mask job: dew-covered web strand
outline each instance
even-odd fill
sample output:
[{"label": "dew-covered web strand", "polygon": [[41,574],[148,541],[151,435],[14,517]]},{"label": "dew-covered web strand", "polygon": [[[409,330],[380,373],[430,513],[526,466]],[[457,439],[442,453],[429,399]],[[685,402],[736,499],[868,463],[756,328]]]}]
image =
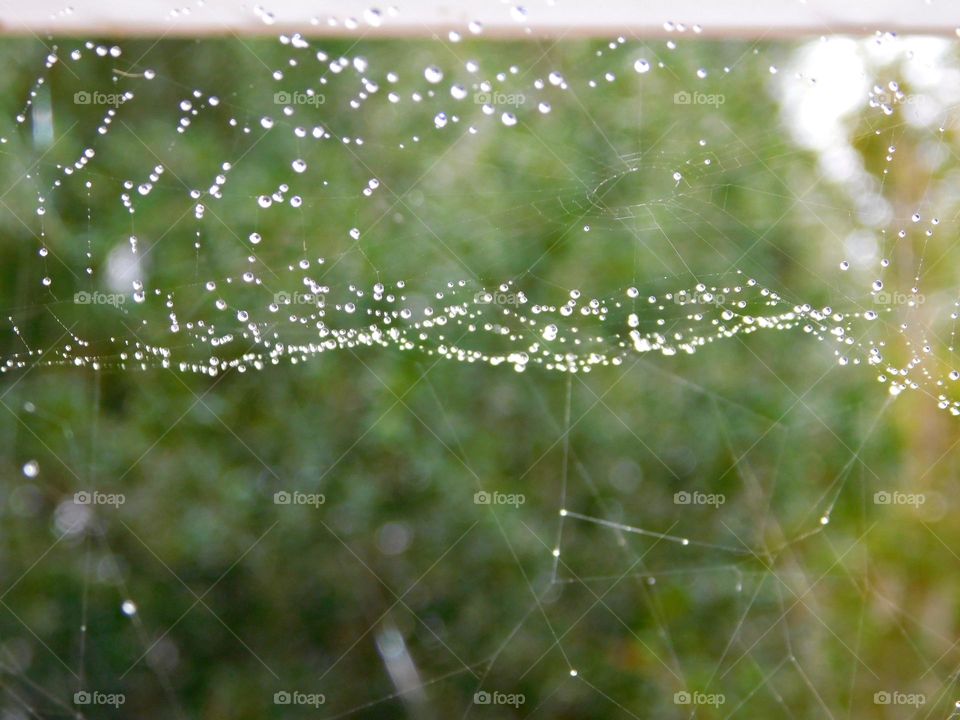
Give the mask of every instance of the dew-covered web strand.
[{"label": "dew-covered web strand", "polygon": [[566,383],[566,392],[564,406],[563,433],[563,459],[561,475],[561,480],[559,517],[557,525],[556,539],[552,553],[554,557],[552,573],[552,582],[557,582],[557,572],[562,551],[563,525],[565,517],[567,513],[566,509],[567,487],[569,468],[570,438],[571,427],[570,423],[571,417],[572,377],[568,377]]},{"label": "dew-covered web strand", "polygon": [[[563,564],[566,577],[558,578],[555,568],[551,583],[577,584],[585,587],[601,603],[603,596],[598,596],[588,584],[600,580],[612,580],[615,584],[608,587],[604,595],[625,578],[630,577],[638,582],[644,600],[658,628],[659,635],[666,643],[673,667],[667,664],[637,636],[630,628],[626,627],[663,665],[666,670],[679,680],[683,672],[683,665],[670,639],[670,634],[663,610],[656,596],[649,594],[649,588],[655,585],[658,576],[667,577],[678,572],[703,572],[709,568],[703,567],[689,569],[658,571],[649,571],[644,562],[645,554],[637,554],[626,540],[624,533],[634,533],[654,538],[658,542],[662,540],[672,541],[683,547],[690,547],[691,541],[687,538],[651,531],[580,514],[568,510],[564,499],[558,520],[558,534],[562,529],[565,518],[570,517],[598,524],[611,530],[617,538],[617,545],[624,553],[629,564],[625,571],[613,576],[597,577],[581,577],[563,561],[563,546],[559,540],[552,553],[556,564]],[[572,383],[568,378],[566,385],[566,395],[563,424],[552,423],[557,431],[562,431],[563,445],[561,494],[565,497],[570,461],[574,460],[579,475],[588,488],[593,498],[605,512],[609,514],[608,504],[587,469],[569,447],[570,436],[579,420],[571,424],[570,415]],[[540,406],[547,418],[554,417],[541,394],[537,391]],[[740,570],[736,565],[721,565],[719,569],[732,572],[738,577],[742,577]],[[725,547],[695,541],[692,545],[721,549]],[[542,456],[535,464],[543,462]],[[738,581],[737,592],[742,587]]]},{"label": "dew-covered web strand", "polygon": [[[492,513],[497,529],[533,600],[533,606],[546,625],[553,639],[551,650],[555,647],[559,652],[569,670],[571,676],[576,676],[577,672],[565,650],[559,634],[545,609],[538,591],[518,555],[515,545],[511,540],[502,520],[497,513]],[[464,469],[471,475],[478,491],[486,490],[483,481],[470,465],[463,445],[455,429],[439,396],[427,379],[428,385],[452,436],[458,452],[454,453],[452,449],[443,442],[429,426],[420,421],[447,449]],[[492,665],[477,679],[481,682],[492,667]],[[491,663],[500,655],[499,650],[493,657]],[[470,710],[469,706],[465,713],[465,718]]]}]

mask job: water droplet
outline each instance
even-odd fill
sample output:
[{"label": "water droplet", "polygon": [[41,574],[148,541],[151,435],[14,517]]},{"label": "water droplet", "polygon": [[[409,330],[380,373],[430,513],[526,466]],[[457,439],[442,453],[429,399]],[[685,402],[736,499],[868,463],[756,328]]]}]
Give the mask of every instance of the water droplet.
[{"label": "water droplet", "polygon": [[526,22],[527,18],[527,10],[522,6],[511,6],[510,11],[511,17],[517,22],[522,23]]}]

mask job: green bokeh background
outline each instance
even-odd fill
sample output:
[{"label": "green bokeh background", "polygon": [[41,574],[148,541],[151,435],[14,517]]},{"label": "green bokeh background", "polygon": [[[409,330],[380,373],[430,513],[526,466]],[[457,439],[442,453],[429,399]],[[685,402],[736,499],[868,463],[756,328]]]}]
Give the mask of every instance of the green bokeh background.
[{"label": "green bokeh background", "polygon": [[[74,305],[74,291],[104,289],[105,257],[132,233],[147,247],[146,286],[176,292],[179,316],[241,327],[215,312],[202,284],[258,268],[269,290],[297,288],[287,267],[301,257],[326,258],[325,281],[334,288],[404,280],[415,299],[462,278],[477,287],[513,280],[538,302],[559,304],[574,287],[588,296],[619,297],[633,284],[645,294],[735,280],[738,268],[788,299],[855,311],[869,301],[861,277],[840,277],[841,240],[860,226],[841,189],[822,179],[814,154],[795,145],[782,124],[768,66],[787,63],[796,45],[686,42],[671,52],[660,43],[540,42],[314,41],[306,52],[264,39],[123,41],[121,58],[65,59],[82,42],[58,39],[62,62],[42,73],[47,48],[38,40],[3,41],[0,303],[22,335],[2,334],[4,359],[30,348],[50,353],[2,376],[0,523],[0,680],[7,717],[277,718],[692,717],[673,695],[684,690],[723,693],[724,705],[695,707],[695,717],[907,717],[913,708],[877,705],[875,692],[925,693],[922,713],[944,718],[953,706],[957,631],[956,426],[924,390],[891,399],[871,368],[838,366],[831,347],[796,330],[721,341],[692,356],[640,356],[578,376],[451,362],[419,351],[357,349],[215,378],[120,362],[111,337],[171,343],[162,298],[117,309]],[[866,107],[850,128],[867,167],[880,170],[890,135],[902,159],[884,188],[899,223],[927,187],[948,183],[954,159],[932,170],[908,159],[931,135]],[[528,94],[512,129],[481,113],[472,85],[502,72],[498,90]],[[90,489],[126,496],[121,508],[97,508],[80,531],[64,534],[56,519],[77,491]],[[401,695],[376,642],[398,631],[423,689]],[[313,57],[320,47],[331,57],[362,55],[379,89],[354,110],[361,72],[331,73]],[[96,132],[105,108],[72,103],[75,91],[127,91],[137,96],[119,109],[105,137]],[[233,162],[223,194],[198,222],[186,189],[209,187],[223,162]],[[559,567],[552,556],[561,510],[702,543],[687,545],[573,518],[564,520]],[[324,92],[325,103],[282,117],[272,93],[309,87]],[[38,113],[14,122],[31,90],[50,107],[54,145],[37,141]],[[950,251],[954,200],[938,197],[942,226],[922,252],[931,259]],[[195,90],[220,99],[177,134],[178,104]],[[64,362],[65,327],[91,345],[79,354],[102,359],[100,371]],[[909,287],[919,245],[898,249],[887,285]],[[925,277],[929,313],[955,280],[948,261]],[[79,688],[126,694],[120,710],[72,704]],[[304,206],[260,209],[253,198],[286,182]],[[923,508],[876,506],[879,490],[927,493]],[[324,693],[320,709],[275,705],[275,691]],[[324,493],[322,508],[275,505],[275,491]],[[724,493],[722,508],[677,506],[674,492]],[[526,496],[521,507],[475,505],[480,488]],[[521,707],[474,705],[477,690],[524,694]],[[723,106],[677,106],[675,91],[723,93]],[[61,171],[88,147],[97,149],[88,171],[67,178]],[[228,301],[263,312],[263,295],[236,289]],[[893,319],[882,326],[893,358],[905,352]],[[147,197],[135,188],[162,161],[166,171]],[[297,125],[327,127],[329,140],[296,139]],[[550,71],[562,72],[572,89],[563,92],[545,80]],[[428,86],[423,67],[443,67],[444,82]],[[177,347],[188,359],[206,358],[210,348]],[[454,81],[470,90],[459,104],[448,95]],[[310,341],[311,331],[283,328],[285,338]],[[646,76],[633,72],[637,56],[656,65]],[[369,199],[359,192],[373,176],[383,184]],[[36,479],[20,472],[29,459],[40,464]],[[308,173],[290,172],[295,157],[307,159]],[[121,614],[126,598],[138,605],[134,619]],[[155,80],[114,75],[153,70]],[[123,208],[122,192],[133,195],[135,215]],[[440,110],[459,119],[434,128]],[[949,328],[934,344],[945,353]],[[943,142],[957,146],[949,122]]]}]

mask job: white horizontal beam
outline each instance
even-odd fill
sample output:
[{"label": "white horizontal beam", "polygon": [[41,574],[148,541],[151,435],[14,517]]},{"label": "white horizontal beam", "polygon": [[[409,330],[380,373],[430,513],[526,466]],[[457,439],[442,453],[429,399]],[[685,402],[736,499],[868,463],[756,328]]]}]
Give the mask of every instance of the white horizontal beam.
[{"label": "white horizontal beam", "polygon": [[[385,0],[378,17],[368,12],[375,7],[364,3],[323,0],[261,0],[264,10],[253,3],[209,0],[7,0],[0,4],[0,33],[11,35],[152,36],[252,35],[300,32],[305,35],[368,37],[430,37],[456,31],[469,38],[468,22],[479,21],[483,26],[482,36],[499,38],[589,36],[659,37],[669,34],[695,35],[694,25],[699,26],[699,36],[759,38],[840,33],[869,34],[877,32],[953,34],[960,25],[960,2],[947,0],[518,0],[509,3],[502,0]],[[665,23],[683,24],[684,30],[669,30]]]}]

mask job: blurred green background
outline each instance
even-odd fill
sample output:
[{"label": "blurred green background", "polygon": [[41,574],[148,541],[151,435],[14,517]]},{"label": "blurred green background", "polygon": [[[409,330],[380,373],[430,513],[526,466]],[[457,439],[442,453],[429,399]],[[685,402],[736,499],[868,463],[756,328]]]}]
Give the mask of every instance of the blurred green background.
[{"label": "blurred green background", "polygon": [[[374,347],[332,351],[306,361],[208,377],[119,356],[136,341],[172,348],[177,362],[239,357],[248,343],[215,348],[186,331],[186,322],[217,324],[217,334],[245,332],[233,313],[245,309],[285,343],[316,342],[317,330],[268,313],[269,293],[302,290],[300,259],[340,303],[350,287],[404,281],[412,305],[425,305],[459,279],[472,291],[511,280],[537,303],[562,305],[572,289],[610,300],[635,285],[643,324],[673,313],[645,306],[646,295],[751,277],[793,302],[856,312],[870,306],[871,266],[840,273],[852,236],[867,229],[892,259],[886,286],[908,292],[921,266],[927,302],[918,310],[899,308],[874,331],[897,363],[930,341],[929,367],[950,367],[957,136],[949,107],[929,126],[862,104],[845,120],[851,147],[893,215],[870,226],[841,182],[826,177],[824,156],[792,138],[776,83],[800,83],[789,69],[802,44],[591,42],[320,41],[303,48],[264,39],[123,41],[119,58],[68,39],[3,41],[0,292],[6,322],[1,355],[14,364],[1,379],[0,681],[5,717],[550,717],[946,717],[954,707],[957,623],[956,427],[928,387],[891,399],[873,367],[839,367],[832,347],[795,329],[717,341],[691,356],[627,355],[621,363],[573,375],[449,361],[427,352]],[[147,301],[114,307],[75,304],[76,291],[111,292],[109,257],[137,237]],[[474,98],[483,80],[526,101],[488,116]],[[103,125],[106,106],[74,102],[76,92],[134,92]],[[942,219],[932,238],[905,224],[921,199]],[[273,94],[308,89],[325,97],[286,116]],[[274,504],[274,493],[293,490],[324,495],[321,507]],[[77,705],[74,692],[124,693],[124,706]],[[76,505],[78,491],[124,494],[120,507]],[[276,704],[275,692],[323,693],[320,707]],[[524,495],[522,506],[475,504],[478,490]],[[676,504],[675,492],[723,493],[722,506]],[[877,505],[875,492],[923,493],[923,505]],[[676,104],[679,91],[723,94],[723,105]],[[482,691],[524,695],[520,706],[475,704]],[[677,704],[681,692],[723,694],[720,706]],[[882,692],[924,695],[920,706],[878,703]],[[626,329],[591,322],[612,349]],[[877,68],[876,83],[900,76],[899,61]],[[220,199],[205,194],[229,162]],[[146,195],[137,190],[160,163],[164,169]],[[285,183],[284,203],[257,205]],[[171,293],[182,332],[169,333]],[[89,147],[96,152],[85,166],[65,174]],[[263,285],[242,287],[245,271],[256,272]],[[444,71],[441,83],[426,81],[428,65]],[[44,70],[51,45],[61,60]]]}]

